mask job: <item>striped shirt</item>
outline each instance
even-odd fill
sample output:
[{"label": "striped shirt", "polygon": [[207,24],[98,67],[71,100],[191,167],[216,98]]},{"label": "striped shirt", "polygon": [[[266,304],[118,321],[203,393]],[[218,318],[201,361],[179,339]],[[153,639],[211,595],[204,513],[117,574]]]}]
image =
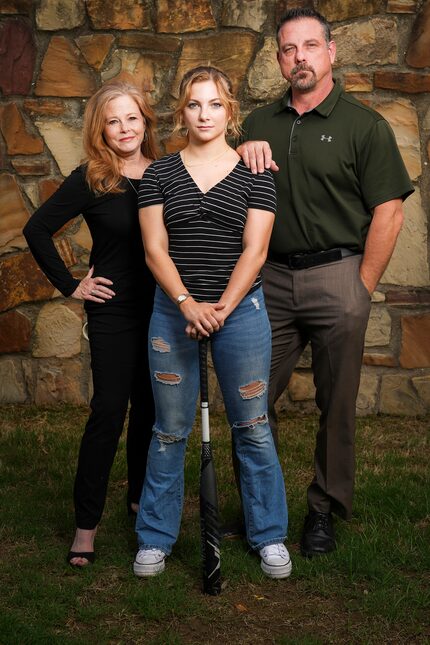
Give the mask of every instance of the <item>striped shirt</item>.
[{"label": "striped shirt", "polygon": [[[231,274],[242,252],[242,238],[249,207],[274,213],[276,209],[276,195],[273,177],[269,171],[254,175],[240,160],[230,173],[205,193],[200,190],[185,167],[179,153],[173,153],[162,158],[148,167],[140,183],[138,203],[139,208],[164,203],[164,220],[169,240],[169,253],[186,288],[197,301],[217,302],[226,288]],[[261,284],[261,277],[259,273],[250,291],[256,290]]]}]

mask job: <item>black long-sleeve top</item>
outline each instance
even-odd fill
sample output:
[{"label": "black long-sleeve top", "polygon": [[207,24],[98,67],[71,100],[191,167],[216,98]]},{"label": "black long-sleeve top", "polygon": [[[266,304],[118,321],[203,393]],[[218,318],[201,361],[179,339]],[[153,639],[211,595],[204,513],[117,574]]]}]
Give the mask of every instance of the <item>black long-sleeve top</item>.
[{"label": "black long-sleeve top", "polygon": [[[23,232],[33,256],[52,284],[65,296],[72,295],[80,281],[73,277],[60,256],[52,239],[53,235],[70,220],[82,214],[89,228],[93,242],[90,258],[90,266],[94,266],[93,277],[102,276],[113,281],[112,289],[117,293],[112,299],[103,304],[114,305],[151,298],[154,288],[154,279],[146,265],[138,218],[137,195],[139,180],[124,180],[124,192],[96,195],[90,189],[85,178],[85,166],[80,166],[70,174],[59,188],[41,207],[36,210],[24,228]],[[85,307],[91,309],[98,304],[86,300]]]}]

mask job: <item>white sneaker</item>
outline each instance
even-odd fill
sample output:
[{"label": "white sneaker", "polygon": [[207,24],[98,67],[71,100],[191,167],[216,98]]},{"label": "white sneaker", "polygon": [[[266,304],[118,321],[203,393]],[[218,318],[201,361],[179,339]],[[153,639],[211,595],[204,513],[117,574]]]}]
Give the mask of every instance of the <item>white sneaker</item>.
[{"label": "white sneaker", "polygon": [[282,542],[277,544],[269,545],[262,548],[259,552],[261,559],[261,567],[263,571],[268,577],[275,578],[286,578],[291,574],[292,568],[292,563],[288,551]]},{"label": "white sneaker", "polygon": [[165,568],[165,553],[158,549],[152,548],[154,549],[142,549],[138,551],[133,566],[134,575],[140,577],[154,576],[162,572]]}]

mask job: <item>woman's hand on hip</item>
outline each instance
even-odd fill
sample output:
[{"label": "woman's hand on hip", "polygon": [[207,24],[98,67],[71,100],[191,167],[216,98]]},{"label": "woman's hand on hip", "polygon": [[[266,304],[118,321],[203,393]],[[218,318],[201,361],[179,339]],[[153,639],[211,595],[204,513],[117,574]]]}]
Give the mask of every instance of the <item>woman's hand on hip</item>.
[{"label": "woman's hand on hip", "polygon": [[115,292],[106,285],[113,285],[112,281],[106,278],[100,276],[93,278],[94,267],[91,267],[88,273],[81,281],[75,291],[71,294],[73,298],[81,300],[86,300],[103,303],[115,296]]}]

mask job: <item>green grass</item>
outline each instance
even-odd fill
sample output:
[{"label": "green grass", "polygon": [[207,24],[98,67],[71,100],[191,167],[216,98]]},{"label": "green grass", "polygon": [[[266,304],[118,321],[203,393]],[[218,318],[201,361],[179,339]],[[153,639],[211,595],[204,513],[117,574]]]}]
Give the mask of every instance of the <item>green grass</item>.
[{"label": "green grass", "polygon": [[[186,473],[186,499],[180,537],[163,575],[147,580],[134,578],[131,567],[136,547],[133,523],[126,515],[125,450],[122,442],[113,468],[107,504],[96,542],[97,560],[94,566],[76,572],[64,562],[73,534],[72,488],[78,448],[87,409],[69,406],[50,408],[11,406],[1,408],[0,441],[0,645],[156,645],[233,644],[318,645],[329,643],[430,643],[430,553],[429,418],[411,419],[376,417],[358,420],[356,495],[352,522],[336,521],[338,551],[328,556],[306,560],[299,555],[298,545],[305,508],[305,489],[310,478],[316,417],[281,418],[281,458],[289,500],[290,530],[288,544],[293,560],[293,575],[286,581],[267,580],[260,571],[259,560],[241,540],[222,543],[223,592],[218,598],[207,597],[201,594],[198,501],[199,455],[199,432],[194,432],[188,451]],[[222,515],[232,520],[239,509],[231,464],[229,431],[222,417],[213,417],[211,421]]]}]

